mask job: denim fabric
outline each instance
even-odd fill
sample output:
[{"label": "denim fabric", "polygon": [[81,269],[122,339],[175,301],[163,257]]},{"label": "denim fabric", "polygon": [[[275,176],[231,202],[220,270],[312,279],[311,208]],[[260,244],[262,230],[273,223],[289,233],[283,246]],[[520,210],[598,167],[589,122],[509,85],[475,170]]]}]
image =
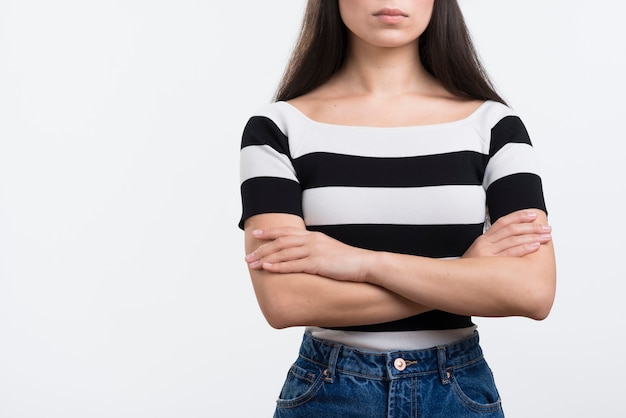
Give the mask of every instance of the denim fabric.
[{"label": "denim fabric", "polygon": [[449,417],[503,417],[503,411],[491,371],[484,359],[479,343],[478,332],[470,337],[457,343],[423,350],[382,352],[371,352],[315,338],[305,333],[298,358],[289,371],[277,403],[274,418],[310,417],[315,418],[384,418],[417,417],[422,418]]}]

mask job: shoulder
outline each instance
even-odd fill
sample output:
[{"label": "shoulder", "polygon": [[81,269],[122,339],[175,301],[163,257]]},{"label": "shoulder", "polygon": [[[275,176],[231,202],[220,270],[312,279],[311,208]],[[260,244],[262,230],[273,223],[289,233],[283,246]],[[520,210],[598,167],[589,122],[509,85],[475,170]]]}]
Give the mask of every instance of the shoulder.
[{"label": "shoulder", "polygon": [[303,137],[311,127],[312,123],[302,112],[288,102],[281,101],[266,104],[258,108],[249,119],[244,128],[242,138],[242,148],[251,145],[268,145],[277,150],[286,154],[290,154],[289,150],[294,139]]},{"label": "shoulder", "polygon": [[495,142],[510,141],[516,138],[525,138],[520,142],[530,142],[525,126],[519,114],[510,107],[504,104],[493,101],[486,101],[471,117],[475,129],[486,142]]},{"label": "shoulder", "polygon": [[475,112],[473,116],[474,122],[476,126],[488,129],[491,129],[504,119],[510,117],[519,118],[516,112],[510,107],[502,103],[494,101],[485,101]]},{"label": "shoulder", "polygon": [[260,107],[252,114],[247,123],[245,131],[249,131],[252,129],[277,129],[282,135],[289,136],[289,131],[300,125],[304,122],[304,116],[295,107],[284,101],[279,101],[266,104]]}]

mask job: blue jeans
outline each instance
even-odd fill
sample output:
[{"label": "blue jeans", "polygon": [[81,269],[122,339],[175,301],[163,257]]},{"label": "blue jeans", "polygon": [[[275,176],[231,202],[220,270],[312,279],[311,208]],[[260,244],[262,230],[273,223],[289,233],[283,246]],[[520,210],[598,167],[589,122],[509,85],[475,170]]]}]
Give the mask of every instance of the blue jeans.
[{"label": "blue jeans", "polygon": [[489,367],[483,358],[477,331],[470,338],[448,345],[423,350],[388,352],[371,352],[315,338],[305,333],[298,358],[289,371],[277,403],[274,418],[309,417],[355,418],[412,417],[428,418],[441,417],[504,417],[501,402]]}]

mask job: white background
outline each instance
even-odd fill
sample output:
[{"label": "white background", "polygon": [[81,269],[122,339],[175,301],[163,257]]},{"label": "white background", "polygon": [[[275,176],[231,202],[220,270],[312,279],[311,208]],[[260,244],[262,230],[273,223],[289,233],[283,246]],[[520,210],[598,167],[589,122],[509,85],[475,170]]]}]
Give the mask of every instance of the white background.
[{"label": "white background", "polygon": [[[288,366],[294,359],[302,330],[276,331],[267,325],[259,312],[244,265],[242,233],[236,226],[239,216],[238,151],[241,132],[249,116],[272,96],[298,30],[304,0],[210,2],[197,0],[0,0],[0,418],[169,417],[269,417]],[[624,328],[624,168],[625,32],[621,2],[569,0],[460,0],[484,64],[503,94],[524,120],[540,156],[558,260],[558,294],[551,316],[543,323],[520,318],[476,319],[509,417],[613,417],[621,415],[625,359],[620,343]]]}]

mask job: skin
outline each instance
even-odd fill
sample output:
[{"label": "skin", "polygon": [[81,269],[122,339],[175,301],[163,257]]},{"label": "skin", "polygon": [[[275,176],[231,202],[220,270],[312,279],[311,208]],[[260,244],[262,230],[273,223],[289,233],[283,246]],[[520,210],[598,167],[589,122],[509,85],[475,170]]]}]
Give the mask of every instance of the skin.
[{"label": "skin", "polygon": [[[367,49],[371,46],[377,48],[394,48],[405,47],[412,48],[415,40],[424,32],[430,21],[434,4],[434,0],[390,1],[340,0],[339,8],[341,16],[344,23],[359,42],[351,45],[355,47]],[[385,20],[383,9],[394,9],[401,14],[399,21],[389,22]],[[361,50],[352,50],[355,56],[361,54]]]},{"label": "skin", "polygon": [[[348,326],[391,321],[435,309],[471,316],[523,316],[541,320],[549,314],[554,298],[556,278],[555,261],[550,228],[545,213],[535,208],[512,213],[499,219],[486,233],[479,237],[460,259],[446,260],[366,250],[346,245],[321,233],[307,231],[302,218],[285,214],[264,214],[251,217],[245,223],[246,260],[259,305],[269,324],[276,328],[307,325],[322,326]],[[351,34],[346,64],[331,80],[317,89],[289,102],[312,119],[330,124],[391,127],[443,123],[468,117],[482,103],[453,96],[425,71],[418,58],[416,42],[430,19],[433,0],[339,0],[342,17]],[[391,24],[375,14],[384,7],[400,9],[406,16]]]}]

